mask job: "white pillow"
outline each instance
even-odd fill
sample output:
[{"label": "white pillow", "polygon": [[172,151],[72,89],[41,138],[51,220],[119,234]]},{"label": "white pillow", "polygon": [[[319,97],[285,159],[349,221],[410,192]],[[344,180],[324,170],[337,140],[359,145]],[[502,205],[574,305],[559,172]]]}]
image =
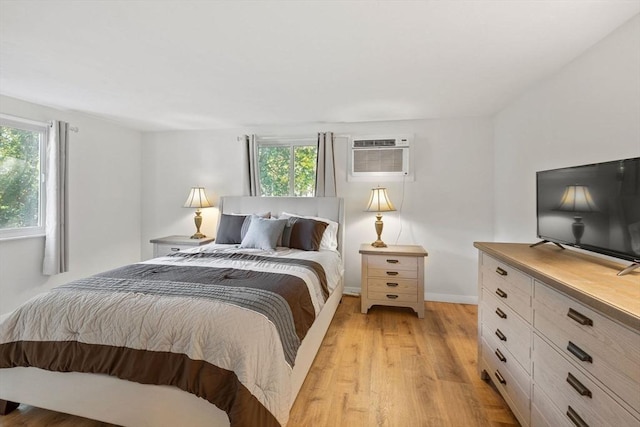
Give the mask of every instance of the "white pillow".
[{"label": "white pillow", "polygon": [[320,244],[319,249],[322,250],[332,250],[336,251],[338,247],[337,235],[338,231],[338,223],[329,219],[325,218],[310,216],[306,216],[292,213],[282,212],[279,218],[299,217],[317,220],[328,224],[323,234]]}]

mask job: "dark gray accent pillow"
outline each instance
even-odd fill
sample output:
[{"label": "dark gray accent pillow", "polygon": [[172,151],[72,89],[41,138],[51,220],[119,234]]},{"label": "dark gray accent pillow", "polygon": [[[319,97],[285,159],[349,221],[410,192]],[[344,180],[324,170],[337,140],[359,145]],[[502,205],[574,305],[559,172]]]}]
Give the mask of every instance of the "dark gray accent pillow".
[{"label": "dark gray accent pillow", "polygon": [[[237,244],[242,242],[242,232],[245,221],[250,222],[250,216],[221,214],[220,222],[219,224],[215,242],[221,244]],[[248,228],[248,224],[245,229]]]},{"label": "dark gray accent pillow", "polygon": [[282,246],[309,251],[318,251],[323,234],[328,225],[327,223],[306,218],[296,217],[290,217],[283,233],[282,242]]}]

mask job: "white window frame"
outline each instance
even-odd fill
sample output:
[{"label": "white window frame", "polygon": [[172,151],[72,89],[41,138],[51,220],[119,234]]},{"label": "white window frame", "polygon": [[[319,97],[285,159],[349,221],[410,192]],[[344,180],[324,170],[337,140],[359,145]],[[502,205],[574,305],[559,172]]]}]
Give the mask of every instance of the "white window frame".
[{"label": "white window frame", "polygon": [[[295,196],[294,192],[295,184],[295,158],[294,147],[298,146],[313,147],[317,147],[317,140],[309,138],[300,138],[262,137],[258,139],[257,144],[258,154],[261,147],[289,147],[290,152],[289,171],[289,190],[288,195],[283,197],[308,197],[306,196]],[[259,171],[261,166],[258,162],[258,192],[260,197],[271,197],[262,195],[262,184],[260,181],[260,173]]]},{"label": "white window frame", "polygon": [[5,240],[44,236],[45,234],[45,227],[46,185],[45,179],[46,173],[46,154],[50,125],[50,123],[36,121],[8,115],[4,114],[0,114],[0,126],[15,128],[22,130],[40,132],[41,136],[40,151],[40,194],[38,218],[38,226],[6,229],[0,229],[0,240]]}]

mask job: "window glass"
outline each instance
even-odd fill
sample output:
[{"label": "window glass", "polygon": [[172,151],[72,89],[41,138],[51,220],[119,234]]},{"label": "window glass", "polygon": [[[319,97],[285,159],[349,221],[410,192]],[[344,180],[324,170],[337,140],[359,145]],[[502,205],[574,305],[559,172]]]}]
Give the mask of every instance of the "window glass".
[{"label": "window glass", "polygon": [[315,192],[316,165],[317,155],[317,146],[294,146],[294,196],[313,197]]},{"label": "window glass", "polygon": [[0,237],[18,237],[44,233],[43,220],[44,183],[42,177],[46,128],[12,122],[2,119],[0,123]]},{"label": "window glass", "polygon": [[280,196],[291,196],[310,197],[314,196],[317,152],[317,146],[299,142],[271,142],[259,144],[258,151],[260,187],[260,195],[273,197]]}]

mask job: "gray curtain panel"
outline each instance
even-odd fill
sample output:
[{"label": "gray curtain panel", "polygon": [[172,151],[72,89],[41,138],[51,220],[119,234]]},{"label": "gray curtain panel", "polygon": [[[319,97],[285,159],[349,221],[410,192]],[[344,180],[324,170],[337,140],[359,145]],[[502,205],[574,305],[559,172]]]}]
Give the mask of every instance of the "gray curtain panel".
[{"label": "gray curtain panel", "polygon": [[334,136],[332,132],[318,133],[318,144],[316,170],[316,176],[315,197],[336,197],[336,191],[335,167],[334,158]]},{"label": "gray curtain panel", "polygon": [[243,194],[247,196],[260,196],[259,186],[257,144],[257,139],[256,135],[244,135],[238,138],[244,145],[243,154],[244,152],[243,166],[244,170],[243,175]]},{"label": "gray curtain panel", "polygon": [[45,226],[45,245],[43,265],[43,275],[54,275],[68,271],[68,194],[67,190],[68,174],[67,164],[68,158],[68,140],[69,124],[61,121],[53,121],[49,134],[49,140],[47,145],[46,164],[46,203]]}]

